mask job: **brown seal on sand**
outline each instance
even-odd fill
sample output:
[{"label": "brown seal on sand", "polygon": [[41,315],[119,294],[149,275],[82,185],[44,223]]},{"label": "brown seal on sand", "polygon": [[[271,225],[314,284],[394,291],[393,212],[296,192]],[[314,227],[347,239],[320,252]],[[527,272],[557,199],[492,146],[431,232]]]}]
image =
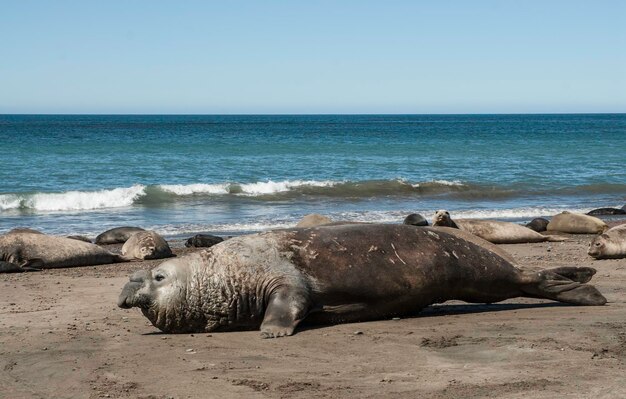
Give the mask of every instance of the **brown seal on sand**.
[{"label": "brown seal on sand", "polygon": [[332,223],[332,220],[328,217],[323,215],[317,214],[308,214],[303,217],[296,225],[297,228],[303,228],[314,227],[327,224]]},{"label": "brown seal on sand", "polygon": [[123,257],[128,260],[143,260],[167,258],[173,256],[173,254],[167,242],[157,233],[153,231],[140,231],[131,235],[127,241],[124,244],[121,251]]},{"label": "brown seal on sand", "polygon": [[604,233],[596,237],[591,241],[588,253],[591,256],[597,259],[614,259],[626,257],[626,224],[622,224],[614,227],[608,230]]},{"label": "brown seal on sand", "polygon": [[137,227],[123,226],[125,227],[119,227],[108,230],[98,235],[95,240],[95,244],[102,245],[110,244],[125,243],[135,232],[145,231],[144,229]]},{"label": "brown seal on sand", "polygon": [[15,233],[7,235],[0,236],[0,261],[6,261],[26,270],[31,269],[40,269],[107,264],[125,261],[120,256],[96,245],[73,239],[42,234],[24,233]]},{"label": "brown seal on sand", "polygon": [[574,234],[597,234],[606,231],[609,227],[601,220],[592,216],[565,211],[552,217],[547,227],[547,231],[555,231]]},{"label": "brown seal on sand", "polygon": [[440,210],[435,213],[433,226],[441,226],[457,228],[469,232],[495,244],[503,244],[526,243],[553,241],[557,242],[566,240],[564,238],[540,234],[528,228],[515,223],[489,220],[465,219],[458,219],[452,220],[448,211]]},{"label": "brown seal on sand", "polygon": [[607,301],[593,286],[586,284],[596,271],[592,268],[560,267],[558,274],[550,269],[535,272],[523,272],[493,252],[455,236],[428,227],[420,228],[404,225],[364,224],[349,224],[302,229],[287,229],[236,237],[205,250],[163,262],[150,271],[142,270],[133,274],[119,296],[118,305],[123,308],[139,307],[154,326],[165,332],[179,333],[260,328],[262,337],[278,337],[291,335],[300,322],[323,323],[340,323],[381,319],[415,314],[428,305],[454,299],[478,303],[490,303],[517,297],[545,298],[577,305],[603,305]]}]

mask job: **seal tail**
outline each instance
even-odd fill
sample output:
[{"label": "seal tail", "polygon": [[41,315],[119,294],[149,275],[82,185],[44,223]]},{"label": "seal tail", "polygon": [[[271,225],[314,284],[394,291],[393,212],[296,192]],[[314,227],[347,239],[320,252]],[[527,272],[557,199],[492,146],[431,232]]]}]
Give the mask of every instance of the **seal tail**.
[{"label": "seal tail", "polygon": [[562,267],[553,269],[547,269],[528,275],[530,281],[521,287],[526,297],[545,298],[571,304],[596,306],[605,304],[607,300],[594,286],[586,284],[596,272],[595,269],[584,267]]}]

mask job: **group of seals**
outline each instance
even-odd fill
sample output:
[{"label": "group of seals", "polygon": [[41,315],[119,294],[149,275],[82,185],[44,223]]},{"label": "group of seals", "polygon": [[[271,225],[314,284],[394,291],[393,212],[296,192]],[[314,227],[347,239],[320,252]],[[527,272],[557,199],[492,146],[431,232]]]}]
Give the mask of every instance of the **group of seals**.
[{"label": "group of seals", "polygon": [[495,244],[516,243],[527,243],[551,241],[563,241],[563,238],[540,234],[526,227],[514,223],[490,220],[468,219],[458,219],[452,220],[448,211],[442,210],[438,210],[434,216],[433,226],[443,226],[461,229],[467,231],[488,241]]},{"label": "group of seals", "polygon": [[516,297],[546,298],[576,305],[602,305],[607,301],[593,286],[586,284],[595,273],[595,269],[568,267],[537,272],[523,272],[502,257],[478,245],[440,230],[403,225],[365,224],[346,224],[308,228],[296,228],[236,237],[202,251],[166,261],[150,271],[142,270],[132,275],[119,297],[118,305],[123,308],[138,307],[154,326],[165,332],[182,333],[260,328],[262,336],[267,338],[291,335],[302,320],[313,323],[337,323],[380,319],[415,314],[428,305],[454,299],[470,302],[490,303]]}]

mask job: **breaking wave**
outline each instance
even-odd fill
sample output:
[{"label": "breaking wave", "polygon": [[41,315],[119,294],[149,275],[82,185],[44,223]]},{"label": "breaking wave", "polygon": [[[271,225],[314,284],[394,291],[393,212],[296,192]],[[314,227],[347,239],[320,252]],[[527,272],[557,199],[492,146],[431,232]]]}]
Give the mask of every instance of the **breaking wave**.
[{"label": "breaking wave", "polygon": [[181,201],[198,200],[207,202],[240,198],[258,201],[275,201],[295,199],[320,198],[351,199],[393,197],[416,198],[441,198],[461,200],[501,200],[531,195],[590,193],[626,193],[626,185],[616,184],[591,185],[562,188],[539,188],[520,185],[502,186],[469,183],[458,181],[438,180],[411,182],[400,179],[391,180],[343,181],[288,180],[240,183],[136,185],[96,191],[71,191],[56,193],[37,192],[33,193],[12,193],[0,194],[0,211],[18,210],[27,211],[82,211],[143,205],[154,206]]}]

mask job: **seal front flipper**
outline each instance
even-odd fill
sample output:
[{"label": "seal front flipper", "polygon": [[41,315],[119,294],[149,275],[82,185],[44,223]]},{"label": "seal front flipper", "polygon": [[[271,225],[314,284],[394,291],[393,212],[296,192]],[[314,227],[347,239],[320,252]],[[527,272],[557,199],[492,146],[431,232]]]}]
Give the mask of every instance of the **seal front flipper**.
[{"label": "seal front flipper", "polygon": [[592,285],[582,284],[550,270],[544,270],[529,276],[533,281],[526,284],[521,287],[526,296],[538,298],[545,298],[567,303],[578,305],[592,305],[590,306],[604,305],[607,301],[605,297]]},{"label": "seal front flipper", "polygon": [[296,327],[306,316],[311,308],[308,296],[305,290],[289,286],[284,286],[277,289],[270,295],[261,327],[261,338],[275,338],[292,335]]}]

